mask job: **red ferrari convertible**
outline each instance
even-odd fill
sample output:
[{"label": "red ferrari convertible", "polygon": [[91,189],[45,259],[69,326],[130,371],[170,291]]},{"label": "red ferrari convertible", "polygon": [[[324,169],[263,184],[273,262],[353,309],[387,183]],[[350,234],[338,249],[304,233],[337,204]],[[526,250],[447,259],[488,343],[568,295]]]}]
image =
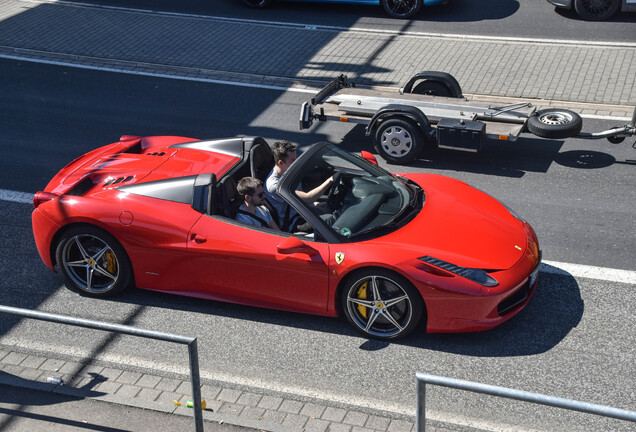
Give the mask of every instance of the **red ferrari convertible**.
[{"label": "red ferrari convertible", "polygon": [[[242,200],[236,188],[241,177],[252,176],[264,181],[274,166],[272,151],[263,138],[235,138],[204,141],[172,136],[150,137],[122,136],[120,141],[91,151],[70,163],[53,178],[44,191],[35,194],[32,221],[36,245],[43,261],[51,270],[59,269],[68,287],[95,297],[107,297],[133,287],[237,303],[328,316],[344,315],[365,336],[382,339],[403,337],[422,323],[428,332],[459,332],[491,329],[512,317],[527,304],[536,287],[540,252],[537,239],[532,227],[495,199],[461,181],[433,174],[392,175],[375,164],[372,154],[360,158],[327,143],[315,144],[302,154],[282,176],[277,193],[313,226],[313,232],[288,233],[236,222],[235,217]],[[308,191],[331,176],[335,181],[320,199],[331,214],[327,219],[295,194],[300,187]]]}]

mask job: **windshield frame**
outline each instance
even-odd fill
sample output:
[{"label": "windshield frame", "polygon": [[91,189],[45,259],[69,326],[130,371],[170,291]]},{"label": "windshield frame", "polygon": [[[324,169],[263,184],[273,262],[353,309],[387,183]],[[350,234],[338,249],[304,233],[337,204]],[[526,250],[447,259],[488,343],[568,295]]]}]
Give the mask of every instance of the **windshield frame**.
[{"label": "windshield frame", "polygon": [[[317,154],[322,154],[326,151],[331,152],[372,175],[377,177],[384,176],[389,176],[402,184],[406,189],[409,195],[409,199],[402,211],[395,217],[400,219],[405,209],[412,203],[417,192],[412,183],[408,182],[403,178],[397,177],[384,169],[356,155],[343,150],[328,142],[321,142],[313,145],[299,156],[283,175],[279,185],[278,194],[315,228],[316,238],[320,238],[329,243],[345,243],[358,241],[383,235],[389,231],[394,231],[404,224],[395,223],[395,218],[388,224],[381,225],[371,230],[360,232],[359,235],[345,236],[335,231],[312,211],[308,207],[291,189],[300,183],[301,177],[306,173],[305,166],[312,161]],[[407,222],[413,218],[403,218]]]}]

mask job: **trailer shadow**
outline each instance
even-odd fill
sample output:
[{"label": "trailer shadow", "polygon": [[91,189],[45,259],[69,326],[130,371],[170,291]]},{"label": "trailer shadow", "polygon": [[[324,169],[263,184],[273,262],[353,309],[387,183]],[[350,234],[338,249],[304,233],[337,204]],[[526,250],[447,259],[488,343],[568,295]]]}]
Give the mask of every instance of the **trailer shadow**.
[{"label": "trailer shadow", "polygon": [[[523,177],[527,172],[546,173],[553,163],[569,167],[583,169],[592,169],[605,168],[614,164],[617,160],[612,156],[603,152],[587,150],[560,152],[564,144],[563,140],[544,139],[525,136],[514,142],[507,141],[487,140],[483,149],[478,153],[469,152],[446,149],[429,149],[425,151],[421,158],[407,165],[388,164],[388,170],[396,172],[404,172],[414,169],[429,169],[445,171],[458,171],[517,178]],[[350,152],[358,153],[364,150],[368,151],[372,149],[372,138],[365,135],[365,131],[363,126],[358,125],[350,130],[342,139],[340,147]],[[380,163],[385,163],[378,154],[377,158]]]}]

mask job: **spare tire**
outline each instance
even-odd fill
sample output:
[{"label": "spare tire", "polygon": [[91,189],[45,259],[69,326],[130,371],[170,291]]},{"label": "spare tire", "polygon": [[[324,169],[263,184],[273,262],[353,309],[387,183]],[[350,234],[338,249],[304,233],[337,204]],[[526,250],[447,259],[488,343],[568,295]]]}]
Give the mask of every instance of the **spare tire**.
[{"label": "spare tire", "polygon": [[578,135],[582,128],[582,118],[575,112],[564,109],[553,108],[536,111],[528,120],[527,125],[530,132],[539,137],[555,139],[562,139]]}]

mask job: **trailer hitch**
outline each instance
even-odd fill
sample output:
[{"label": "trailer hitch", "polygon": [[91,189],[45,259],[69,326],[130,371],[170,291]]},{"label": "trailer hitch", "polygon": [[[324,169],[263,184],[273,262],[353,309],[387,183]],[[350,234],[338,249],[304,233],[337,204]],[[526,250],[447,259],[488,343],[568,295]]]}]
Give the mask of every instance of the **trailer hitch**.
[{"label": "trailer hitch", "polygon": [[[585,139],[596,139],[607,138],[610,143],[617,144],[622,143],[625,139],[625,138],[636,135],[636,107],[635,107],[630,124],[619,126],[603,131],[595,133],[588,133],[582,132],[577,135],[577,137]],[[636,140],[632,147],[636,148]]]}]

